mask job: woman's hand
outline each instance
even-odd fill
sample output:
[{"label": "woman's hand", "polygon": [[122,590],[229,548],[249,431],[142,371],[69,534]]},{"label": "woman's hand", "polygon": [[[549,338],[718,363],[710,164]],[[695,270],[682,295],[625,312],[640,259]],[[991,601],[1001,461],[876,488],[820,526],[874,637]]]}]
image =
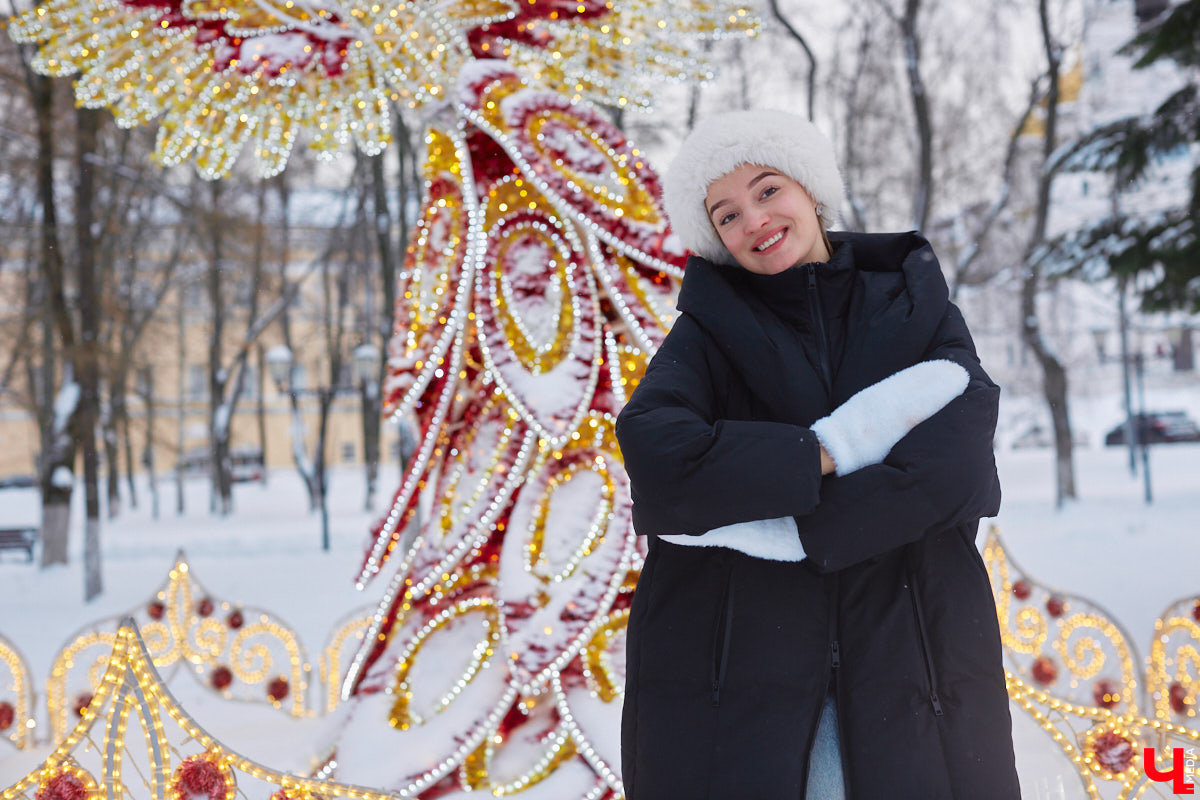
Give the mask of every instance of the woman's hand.
[{"label": "woman's hand", "polygon": [[822,476],[835,473],[836,471],[836,464],[823,445],[822,445],[819,450],[821,474]]}]

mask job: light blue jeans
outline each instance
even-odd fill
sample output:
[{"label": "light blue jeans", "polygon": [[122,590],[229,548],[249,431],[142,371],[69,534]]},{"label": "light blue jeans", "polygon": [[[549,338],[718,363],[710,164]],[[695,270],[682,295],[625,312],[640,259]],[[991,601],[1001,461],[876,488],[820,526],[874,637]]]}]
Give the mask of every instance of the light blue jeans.
[{"label": "light blue jeans", "polygon": [[834,695],[830,693],[824,702],[810,755],[806,800],[844,800],[845,796],[839,741],[838,721]]}]

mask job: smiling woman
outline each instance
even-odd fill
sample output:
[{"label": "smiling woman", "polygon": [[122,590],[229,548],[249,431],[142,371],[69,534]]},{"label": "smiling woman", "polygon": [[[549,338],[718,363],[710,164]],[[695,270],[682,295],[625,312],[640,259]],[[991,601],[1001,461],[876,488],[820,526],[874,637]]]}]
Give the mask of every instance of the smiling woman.
[{"label": "smiling woman", "polygon": [[710,117],[688,137],[664,178],[664,204],[673,228],[691,252],[677,303],[680,313],[615,426],[630,481],[634,529],[647,537],[649,553],[634,595],[627,630],[627,681],[622,724],[622,780],[629,800],[897,798],[1011,800],[1019,796],[996,609],[975,539],[980,518],[997,514],[1000,496],[992,450],[999,390],[985,373],[928,242],[916,232],[889,234],[828,233],[843,194],[831,144],[806,120],[781,112],[749,111]]}]

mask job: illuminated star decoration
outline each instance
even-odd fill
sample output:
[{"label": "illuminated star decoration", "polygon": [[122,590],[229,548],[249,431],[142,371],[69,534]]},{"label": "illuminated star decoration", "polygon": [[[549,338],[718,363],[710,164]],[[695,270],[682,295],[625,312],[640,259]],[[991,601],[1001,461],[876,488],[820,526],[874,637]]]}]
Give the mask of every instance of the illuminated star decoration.
[{"label": "illuminated star decoration", "polygon": [[333,156],[352,140],[367,154],[377,154],[392,140],[392,104],[402,101],[410,108],[445,100],[462,66],[475,59],[507,59],[527,70],[532,78],[568,96],[621,106],[647,106],[651,81],[665,77],[688,79],[712,77],[702,61],[688,51],[689,39],[755,31],[746,8],[709,2],[562,0],[466,0],[462,2],[350,0],[53,0],[13,18],[8,31],[15,40],[40,45],[33,68],[49,76],[80,75],[74,89],[80,106],[110,108],[120,126],[131,127],[160,119],[155,158],[166,166],[192,161],[203,178],[225,176],[248,145],[253,150],[260,177],[281,173],[297,140],[303,137],[320,156]]}]

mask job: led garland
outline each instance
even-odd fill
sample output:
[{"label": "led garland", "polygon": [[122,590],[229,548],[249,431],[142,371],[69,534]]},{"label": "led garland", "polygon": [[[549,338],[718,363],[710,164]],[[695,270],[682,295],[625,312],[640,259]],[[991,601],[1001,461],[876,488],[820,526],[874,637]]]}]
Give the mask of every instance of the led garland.
[{"label": "led garland", "polygon": [[7,675],[0,671],[0,737],[7,738],[18,750],[30,746],[35,723],[32,713],[33,703],[33,687],[28,666],[22,655],[8,639],[0,635],[0,662]]}]

